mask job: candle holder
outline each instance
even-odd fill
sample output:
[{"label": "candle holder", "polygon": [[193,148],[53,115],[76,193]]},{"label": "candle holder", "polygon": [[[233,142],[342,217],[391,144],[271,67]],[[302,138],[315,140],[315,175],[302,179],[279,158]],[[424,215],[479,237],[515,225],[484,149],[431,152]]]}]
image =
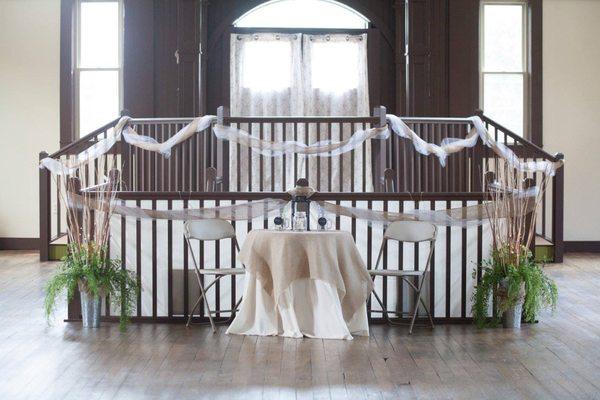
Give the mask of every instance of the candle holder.
[{"label": "candle holder", "polygon": [[302,178],[297,180],[295,189],[292,191],[291,210],[291,220],[293,225],[292,229],[296,229],[296,224],[295,217],[297,213],[304,213],[306,220],[306,230],[310,232],[310,203],[309,196],[315,192],[308,186],[308,179]]}]

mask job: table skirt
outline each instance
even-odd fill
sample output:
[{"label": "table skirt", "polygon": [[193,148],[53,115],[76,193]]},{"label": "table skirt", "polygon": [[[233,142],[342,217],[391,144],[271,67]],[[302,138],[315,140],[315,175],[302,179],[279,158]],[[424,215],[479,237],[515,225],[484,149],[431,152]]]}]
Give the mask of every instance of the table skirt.
[{"label": "table skirt", "polygon": [[244,297],[237,315],[228,329],[227,334],[271,336],[279,335],[286,337],[299,338],[304,336],[312,338],[335,339],[352,339],[353,335],[368,336],[369,332],[366,303],[360,307],[350,320],[346,321],[343,316],[340,295],[334,286],[324,281],[307,278],[295,280],[282,294],[277,305],[272,297],[266,292],[253,274],[247,272]]}]

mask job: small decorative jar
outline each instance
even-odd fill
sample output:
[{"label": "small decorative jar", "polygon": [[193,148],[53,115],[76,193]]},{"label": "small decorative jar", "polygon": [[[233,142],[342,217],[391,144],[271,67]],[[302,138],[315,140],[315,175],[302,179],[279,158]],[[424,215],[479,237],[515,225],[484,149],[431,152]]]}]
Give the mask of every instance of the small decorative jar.
[{"label": "small decorative jar", "polygon": [[305,231],[307,228],[307,220],[306,213],[301,211],[300,212],[296,212],[294,216],[294,227],[293,225],[294,230],[299,231]]}]

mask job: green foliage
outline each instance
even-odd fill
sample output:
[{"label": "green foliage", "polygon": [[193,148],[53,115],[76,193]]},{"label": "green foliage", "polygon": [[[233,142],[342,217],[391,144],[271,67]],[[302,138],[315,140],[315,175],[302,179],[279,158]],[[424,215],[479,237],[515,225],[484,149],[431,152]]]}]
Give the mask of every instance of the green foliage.
[{"label": "green foliage", "polygon": [[46,285],[45,312],[48,319],[54,311],[57,299],[66,290],[68,300],[72,301],[77,285],[93,297],[109,295],[111,302],[121,308],[120,319],[120,329],[124,330],[134,309],[140,285],[133,273],[123,268],[120,259],[108,260],[106,249],[93,243],[88,243],[84,245],[70,245],[68,254],[63,259],[57,271]]},{"label": "green foliage", "polygon": [[[522,248],[519,257],[507,257],[507,249],[502,249],[493,252],[492,259],[483,263],[483,275],[473,294],[473,316],[475,323],[478,327],[497,326],[503,313],[522,300],[524,291],[523,311],[526,322],[533,322],[541,310],[548,307],[554,312],[558,299],[558,292],[556,284],[546,275],[540,265],[536,263],[528,249]],[[489,303],[493,297],[495,300],[496,316],[488,321]],[[518,266],[505,260],[519,260]]]}]

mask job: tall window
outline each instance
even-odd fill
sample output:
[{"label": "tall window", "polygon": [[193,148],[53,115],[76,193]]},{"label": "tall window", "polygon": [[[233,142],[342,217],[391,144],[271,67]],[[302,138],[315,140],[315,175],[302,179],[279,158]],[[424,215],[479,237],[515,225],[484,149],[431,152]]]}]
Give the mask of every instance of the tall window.
[{"label": "tall window", "polygon": [[518,134],[523,136],[526,131],[528,116],[528,103],[527,83],[528,79],[527,38],[528,31],[527,5],[526,1],[492,1],[484,0],[482,4],[481,21],[481,41],[480,82],[482,107],[486,115]]},{"label": "tall window", "polygon": [[77,5],[77,37],[75,74],[76,112],[77,130],[81,137],[117,117],[121,108],[122,96],[122,5],[120,0],[80,0]]},{"label": "tall window", "polygon": [[230,68],[231,98],[231,112],[240,115],[369,115],[368,99],[366,30],[370,22],[361,14],[337,1],[329,0],[272,0],[251,10],[236,21],[231,39],[231,64]]}]

